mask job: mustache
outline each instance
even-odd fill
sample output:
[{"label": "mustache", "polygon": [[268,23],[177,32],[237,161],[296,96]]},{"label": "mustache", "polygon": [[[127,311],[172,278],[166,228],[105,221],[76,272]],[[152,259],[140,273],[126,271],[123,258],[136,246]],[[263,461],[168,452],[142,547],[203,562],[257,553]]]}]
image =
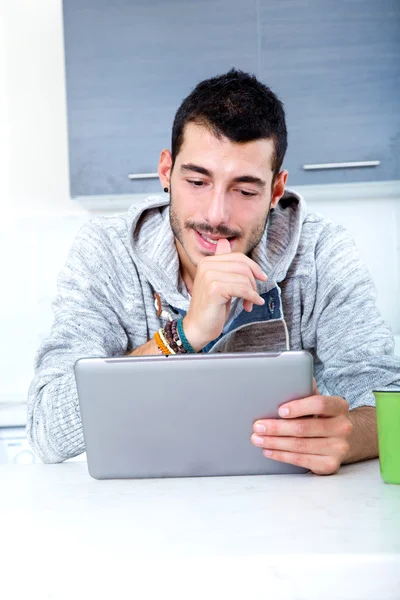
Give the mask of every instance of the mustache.
[{"label": "mustache", "polygon": [[230,229],[223,225],[220,225],[214,228],[207,223],[199,224],[191,221],[187,221],[185,225],[187,229],[188,228],[206,234],[217,236],[219,235],[225,237],[234,237],[239,238],[243,237],[241,233]]}]

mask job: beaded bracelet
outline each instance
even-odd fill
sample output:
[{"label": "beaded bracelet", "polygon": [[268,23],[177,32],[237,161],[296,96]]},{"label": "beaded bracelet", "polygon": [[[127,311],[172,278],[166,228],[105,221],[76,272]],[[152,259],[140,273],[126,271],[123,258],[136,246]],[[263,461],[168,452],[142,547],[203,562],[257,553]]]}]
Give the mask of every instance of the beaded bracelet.
[{"label": "beaded bracelet", "polygon": [[172,336],[179,349],[181,353],[187,353],[187,350],[184,345],[179,335],[177,323],[177,320],[175,320],[171,322],[171,330]]},{"label": "beaded bracelet", "polygon": [[187,353],[186,349],[182,343],[177,331],[176,320],[172,320],[167,322],[164,328],[165,336],[169,346],[174,350],[176,354],[180,354]]}]

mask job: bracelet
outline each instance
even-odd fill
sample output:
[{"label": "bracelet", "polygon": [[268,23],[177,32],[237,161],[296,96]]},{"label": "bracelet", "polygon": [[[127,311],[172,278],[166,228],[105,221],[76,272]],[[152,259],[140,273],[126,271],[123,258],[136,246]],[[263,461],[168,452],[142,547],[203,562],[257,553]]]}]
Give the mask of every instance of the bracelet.
[{"label": "bracelet", "polygon": [[156,332],[153,337],[159,350],[162,354],[167,355],[172,354],[162,341],[161,336],[160,338],[159,332]]},{"label": "bracelet", "polygon": [[170,354],[176,354],[175,350],[172,348],[167,339],[165,335],[165,331],[164,328],[160,328],[158,332],[160,338],[164,345],[168,350]]},{"label": "bracelet", "polygon": [[176,354],[180,354],[187,353],[187,351],[182,342],[177,331],[177,324],[176,320],[172,320],[167,322],[164,328],[165,333],[165,337],[167,341],[169,346],[173,349]]},{"label": "bracelet", "polygon": [[186,337],[183,328],[182,322],[182,318],[177,321],[177,328],[179,336],[185,348],[188,353],[196,353],[194,349],[189,342]]}]

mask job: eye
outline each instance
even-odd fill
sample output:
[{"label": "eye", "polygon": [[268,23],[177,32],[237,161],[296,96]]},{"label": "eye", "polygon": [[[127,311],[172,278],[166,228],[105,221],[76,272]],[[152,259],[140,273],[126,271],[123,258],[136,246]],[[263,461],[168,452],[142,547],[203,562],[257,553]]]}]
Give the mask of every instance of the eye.
[{"label": "eye", "polygon": [[194,187],[202,187],[204,183],[203,181],[199,180],[187,180],[189,184],[193,186]]},{"label": "eye", "polygon": [[253,193],[247,192],[243,190],[239,190],[242,195],[248,197],[256,196],[257,194],[258,193]]}]

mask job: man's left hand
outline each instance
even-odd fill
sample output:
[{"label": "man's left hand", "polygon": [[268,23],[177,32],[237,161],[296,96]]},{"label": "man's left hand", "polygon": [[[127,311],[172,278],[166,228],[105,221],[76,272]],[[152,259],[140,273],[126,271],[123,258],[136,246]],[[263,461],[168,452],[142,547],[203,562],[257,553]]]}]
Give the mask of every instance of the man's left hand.
[{"label": "man's left hand", "polygon": [[314,379],[314,395],[307,398],[296,400],[282,405],[279,410],[279,414],[283,419],[272,419],[255,421],[253,428],[255,433],[251,436],[251,440],[254,445],[263,449],[264,455],[275,460],[306,468],[319,475],[327,475],[336,473],[350,451],[349,439],[353,429],[352,423],[349,417],[349,407],[346,400],[338,396],[324,396],[319,393]]}]

